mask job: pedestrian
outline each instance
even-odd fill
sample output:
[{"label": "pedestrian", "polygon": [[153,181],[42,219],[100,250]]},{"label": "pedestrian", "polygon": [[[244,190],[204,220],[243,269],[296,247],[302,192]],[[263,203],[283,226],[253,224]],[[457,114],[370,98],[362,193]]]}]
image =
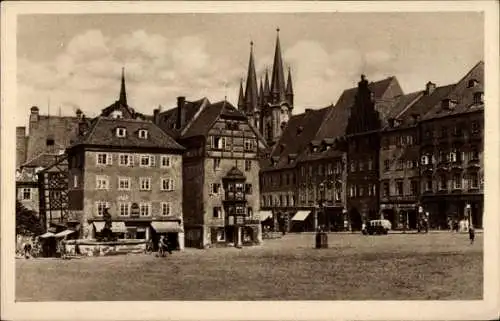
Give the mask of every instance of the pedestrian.
[{"label": "pedestrian", "polygon": [[470,244],[473,244],[474,242],[475,236],[475,232],[473,226],[470,226],[469,230],[469,234]]}]

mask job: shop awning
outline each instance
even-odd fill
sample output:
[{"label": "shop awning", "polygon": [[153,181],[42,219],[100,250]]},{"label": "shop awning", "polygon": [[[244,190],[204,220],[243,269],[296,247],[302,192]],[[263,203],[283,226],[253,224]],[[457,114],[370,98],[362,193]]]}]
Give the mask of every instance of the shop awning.
[{"label": "shop awning", "polygon": [[55,235],[55,234],[51,232],[47,232],[39,236],[41,238],[45,238],[54,237]]},{"label": "shop awning", "polygon": [[124,222],[112,222],[112,224],[111,228],[112,232],[117,233],[126,233],[127,231],[127,229]]},{"label": "shop awning", "polygon": [[151,225],[155,230],[156,232],[161,233],[174,233],[183,232],[183,230],[178,221],[154,221],[150,223],[152,224]]},{"label": "shop awning", "polygon": [[71,234],[75,232],[76,231],[71,230],[67,229],[69,230],[65,230],[54,235],[54,236],[58,238],[59,237],[64,237]]},{"label": "shop awning", "polygon": [[259,214],[260,216],[260,220],[263,221],[267,219],[272,217],[272,211],[260,211]]},{"label": "shop awning", "polygon": [[96,232],[100,232],[105,226],[105,222],[100,222],[100,221],[98,222],[93,222],[94,226],[96,230]]},{"label": "shop awning", "polygon": [[311,212],[312,211],[299,211],[293,216],[292,221],[304,221],[308,216]]}]

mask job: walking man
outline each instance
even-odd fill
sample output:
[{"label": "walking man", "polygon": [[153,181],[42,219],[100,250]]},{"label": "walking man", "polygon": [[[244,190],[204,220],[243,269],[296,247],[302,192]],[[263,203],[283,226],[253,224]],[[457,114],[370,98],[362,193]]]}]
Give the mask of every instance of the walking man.
[{"label": "walking man", "polygon": [[472,245],[474,242],[475,236],[475,232],[473,226],[470,226],[469,231],[470,244]]}]

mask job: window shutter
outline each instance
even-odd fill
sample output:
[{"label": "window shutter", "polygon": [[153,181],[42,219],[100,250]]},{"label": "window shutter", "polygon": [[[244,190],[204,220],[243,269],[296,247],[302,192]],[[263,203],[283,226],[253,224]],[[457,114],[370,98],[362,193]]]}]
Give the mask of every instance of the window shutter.
[{"label": "window shutter", "polygon": [[151,167],[155,167],[155,155],[150,155],[150,165]]},{"label": "window shutter", "polygon": [[173,190],[175,189],[174,183],[174,180],[172,179],[170,179],[170,181],[171,187],[170,185],[172,191]]}]

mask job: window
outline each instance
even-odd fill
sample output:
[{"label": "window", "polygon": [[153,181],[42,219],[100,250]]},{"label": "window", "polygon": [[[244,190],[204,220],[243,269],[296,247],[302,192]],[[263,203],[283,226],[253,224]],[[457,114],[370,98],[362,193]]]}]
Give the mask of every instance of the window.
[{"label": "window", "polygon": [[212,183],[211,186],[211,193],[214,194],[219,194],[221,191],[221,184],[219,183]]},{"label": "window", "polygon": [[351,185],[349,189],[350,198],[351,197],[355,197],[355,186],[353,185]]},{"label": "window", "polygon": [[150,190],[151,188],[151,178],[149,177],[141,177],[140,180],[140,190]]},{"label": "window", "polygon": [[116,110],[112,112],[111,117],[117,119],[122,118],[123,116],[123,115],[122,111]]},{"label": "window", "polygon": [[441,175],[439,181],[439,189],[442,190],[446,190],[447,188],[447,180],[445,175]]},{"label": "window", "polygon": [[119,177],[118,180],[118,189],[121,190],[129,190],[130,188],[130,178],[126,177]]},{"label": "window", "polygon": [[406,166],[408,169],[412,169],[414,164],[411,160],[407,160],[406,162]]},{"label": "window", "polygon": [[167,216],[171,215],[171,203],[169,202],[162,202],[161,205],[161,210],[162,216]]},{"label": "window", "polygon": [[390,160],[384,160],[384,169],[385,171],[389,171],[390,169]]},{"label": "window", "polygon": [[428,165],[429,163],[429,155],[424,155],[421,157],[421,161],[422,165]]},{"label": "window", "polygon": [[479,151],[477,147],[475,146],[474,146],[470,149],[472,149],[470,152],[470,160],[479,160]]},{"label": "window", "polygon": [[22,199],[25,200],[30,200],[31,198],[31,188],[23,188],[22,191]]},{"label": "window", "polygon": [[484,102],[484,93],[482,92],[475,92],[473,98],[474,104],[478,105],[479,104],[483,104]]},{"label": "window", "polygon": [[51,138],[47,138],[49,139],[46,139],[46,146],[54,146],[55,144],[55,140]]},{"label": "window", "polygon": [[78,177],[79,176],[75,175],[73,177],[73,188],[77,188],[78,186]]},{"label": "window", "polygon": [[327,166],[327,174],[329,175],[333,174],[333,165],[332,163],[328,163]]},{"label": "window", "polygon": [[100,190],[104,190],[109,189],[109,180],[107,176],[103,176],[99,175],[96,178],[96,189]]},{"label": "window", "polygon": [[112,155],[107,153],[98,153],[97,156],[97,164],[100,165],[111,165],[112,163]]},{"label": "window", "polygon": [[462,178],[460,174],[454,174],[453,177],[453,188],[456,189],[461,189],[462,187]]},{"label": "window", "polygon": [[105,211],[105,210],[109,208],[109,202],[103,201],[97,201],[96,204],[96,215],[99,216],[103,216]]},{"label": "window", "polygon": [[148,137],[148,131],[144,129],[142,129],[138,131],[138,134],[139,138],[143,139],[147,139]]},{"label": "window", "polygon": [[251,140],[245,140],[244,145],[244,147],[245,151],[253,151],[253,141]]},{"label": "window", "polygon": [[426,179],[425,190],[428,191],[432,191],[433,186],[433,182],[431,177],[427,177]]},{"label": "window", "polygon": [[370,158],[368,161],[368,170],[371,170],[369,171],[373,170],[373,160]]},{"label": "window", "polygon": [[476,174],[472,174],[468,177],[470,177],[470,185],[469,185],[471,189],[477,189],[479,186],[479,182],[478,175]]},{"label": "window", "polygon": [[132,166],[133,160],[133,155],[125,154],[120,154],[119,157],[119,165],[122,166]]},{"label": "window", "polygon": [[472,133],[474,134],[478,134],[480,132],[480,128],[479,123],[478,121],[472,121],[471,127],[472,129]]},{"label": "window", "polygon": [[124,128],[116,128],[116,136],[120,138],[126,137],[126,129]]},{"label": "window", "polygon": [[396,181],[396,195],[403,195],[404,191],[403,190],[403,181]]},{"label": "window", "polygon": [[149,203],[140,203],[139,208],[140,216],[150,216],[151,212],[151,204]]},{"label": "window", "polygon": [[217,228],[217,241],[221,242],[225,241],[225,230],[223,228],[219,228],[218,230]]},{"label": "window", "polygon": [[364,193],[364,187],[362,186],[360,186],[358,192],[358,196],[362,197]]},{"label": "window", "polygon": [[443,126],[442,128],[441,126],[441,138],[446,138],[448,135],[447,131],[447,127]]},{"label": "window", "polygon": [[252,161],[250,160],[245,160],[245,171],[250,171],[251,169]]},{"label": "window", "polygon": [[220,207],[213,207],[213,217],[216,218],[222,218],[222,208]]},{"label": "window", "polygon": [[174,190],[174,183],[173,179],[167,178],[162,178],[161,181],[161,190],[164,191],[170,191]]},{"label": "window", "polygon": [[155,165],[155,156],[153,155],[141,155],[140,158],[140,166],[143,167],[154,167]]},{"label": "window", "polygon": [[449,156],[449,161],[452,162],[457,162],[457,151],[455,150],[451,152],[450,151],[448,158]]},{"label": "window", "polygon": [[162,155],[161,158],[161,167],[170,167],[171,165],[171,161],[170,156]]},{"label": "window", "polygon": [[361,159],[361,161],[359,161],[359,171],[364,171],[364,163]]},{"label": "window", "polygon": [[120,203],[119,204],[119,216],[129,216],[130,214],[131,205],[130,203],[122,202]]},{"label": "window", "polygon": [[226,141],[225,137],[213,136],[212,137],[212,148],[215,149],[221,149],[219,150],[225,149],[226,145]]},{"label": "window", "polygon": [[467,87],[470,88],[475,87],[478,83],[478,81],[474,79],[470,79],[468,82],[468,83]]},{"label": "window", "polygon": [[388,197],[390,194],[390,187],[389,182],[383,182],[383,195],[384,197]]},{"label": "window", "polygon": [[418,181],[413,180],[413,181],[410,182],[410,195],[418,195],[418,188],[419,184]]},{"label": "window", "polygon": [[220,169],[221,159],[219,158],[214,158],[213,160],[213,164],[214,170],[218,170]]},{"label": "window", "polygon": [[350,164],[350,168],[351,172],[355,172],[356,170],[356,165],[354,161],[353,160]]},{"label": "window", "polygon": [[404,161],[401,159],[399,159],[397,165],[397,170],[403,170],[404,168]]},{"label": "window", "polygon": [[251,217],[253,215],[253,211],[252,207],[248,207],[247,210],[246,216]]},{"label": "window", "polygon": [[335,191],[335,200],[338,201],[336,202],[341,201],[342,193],[342,185],[340,184],[336,184]]},{"label": "window", "polygon": [[251,195],[253,191],[252,186],[252,184],[248,183],[246,183],[245,186],[245,193]]}]

